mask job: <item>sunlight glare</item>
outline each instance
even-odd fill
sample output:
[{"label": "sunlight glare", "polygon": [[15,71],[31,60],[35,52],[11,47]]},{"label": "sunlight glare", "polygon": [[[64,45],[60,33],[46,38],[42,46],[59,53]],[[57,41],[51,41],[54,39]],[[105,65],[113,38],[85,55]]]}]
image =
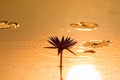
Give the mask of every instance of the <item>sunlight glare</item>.
[{"label": "sunlight glare", "polygon": [[75,66],[68,72],[67,79],[65,80],[101,80],[100,74],[99,73],[95,68],[93,65],[89,64],[82,64],[84,65],[79,65]]}]

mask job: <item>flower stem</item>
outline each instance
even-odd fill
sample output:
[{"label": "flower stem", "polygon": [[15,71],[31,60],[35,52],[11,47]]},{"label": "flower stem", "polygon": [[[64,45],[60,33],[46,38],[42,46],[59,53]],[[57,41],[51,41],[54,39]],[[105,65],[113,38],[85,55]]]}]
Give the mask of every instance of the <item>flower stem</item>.
[{"label": "flower stem", "polygon": [[62,63],[62,52],[61,50],[60,59],[60,80],[63,80],[62,75],[62,66],[63,68]]}]

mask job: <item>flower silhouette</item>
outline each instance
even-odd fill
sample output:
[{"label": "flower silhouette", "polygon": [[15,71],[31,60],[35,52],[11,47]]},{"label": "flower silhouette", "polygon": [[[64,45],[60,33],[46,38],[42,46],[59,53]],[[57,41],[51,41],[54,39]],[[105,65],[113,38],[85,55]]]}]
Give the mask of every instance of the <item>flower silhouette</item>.
[{"label": "flower silhouette", "polygon": [[77,43],[78,42],[73,40],[75,39],[72,39],[69,37],[64,38],[64,35],[60,41],[57,36],[52,36],[54,37],[49,37],[49,38],[48,42],[52,45],[54,46],[50,47],[44,47],[47,48],[58,49],[58,55],[60,55],[60,80],[64,80],[62,78],[62,53],[64,49],[68,50],[70,52],[75,55],[77,55],[71,50],[69,49]]}]

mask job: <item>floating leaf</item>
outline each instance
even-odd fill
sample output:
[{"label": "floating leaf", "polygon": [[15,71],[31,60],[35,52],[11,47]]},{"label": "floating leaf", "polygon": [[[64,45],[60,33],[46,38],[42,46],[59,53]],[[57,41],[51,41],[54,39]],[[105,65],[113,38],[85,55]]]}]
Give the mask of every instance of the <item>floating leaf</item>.
[{"label": "floating leaf", "polygon": [[10,29],[19,27],[19,24],[15,22],[2,21],[0,21],[0,29]]},{"label": "floating leaf", "polygon": [[94,40],[90,41],[84,42],[82,44],[83,47],[96,48],[103,48],[107,46],[111,45],[112,41],[108,40]]},{"label": "floating leaf", "polygon": [[99,26],[95,23],[89,22],[81,22],[77,23],[74,23],[70,24],[71,27],[77,30],[92,30],[97,28]]}]

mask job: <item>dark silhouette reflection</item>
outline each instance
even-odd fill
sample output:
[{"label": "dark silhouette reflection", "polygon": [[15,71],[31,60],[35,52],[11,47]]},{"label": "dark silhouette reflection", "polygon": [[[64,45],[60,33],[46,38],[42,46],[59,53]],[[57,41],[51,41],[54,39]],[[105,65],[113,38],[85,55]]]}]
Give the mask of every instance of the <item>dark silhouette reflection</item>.
[{"label": "dark silhouette reflection", "polygon": [[85,50],[84,53],[96,53],[96,51],[92,50]]}]

